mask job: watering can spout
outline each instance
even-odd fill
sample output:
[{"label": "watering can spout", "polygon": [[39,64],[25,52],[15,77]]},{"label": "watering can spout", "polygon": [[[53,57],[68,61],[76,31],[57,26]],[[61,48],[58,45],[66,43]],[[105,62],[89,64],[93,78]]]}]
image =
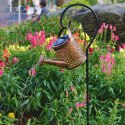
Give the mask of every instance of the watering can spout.
[{"label": "watering can spout", "polygon": [[55,59],[57,60],[53,59],[45,59],[43,55],[41,55],[38,63],[39,65],[43,65],[44,63],[47,64],[53,65],[58,67],[67,68],[68,68],[68,64],[66,62],[59,60]]}]

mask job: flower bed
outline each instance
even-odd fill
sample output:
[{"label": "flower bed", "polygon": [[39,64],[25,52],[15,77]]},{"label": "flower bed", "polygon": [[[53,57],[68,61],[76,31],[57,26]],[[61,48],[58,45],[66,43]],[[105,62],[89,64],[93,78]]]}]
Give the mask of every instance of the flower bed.
[{"label": "flower bed", "polygon": [[[42,54],[46,57],[55,58],[55,53],[52,49],[52,43],[56,41],[59,30],[58,23],[49,18],[45,18],[38,23],[33,25],[33,26],[29,23],[14,27],[10,28],[12,30],[13,28],[13,33],[8,32],[7,34],[2,30],[0,38],[1,42],[0,62],[0,109],[1,110],[0,119],[1,124],[6,124],[35,125],[39,125],[43,124],[48,125],[59,124],[57,125],[74,124],[80,124],[85,125],[86,121],[86,100],[85,73],[85,66],[84,64],[77,68],[70,71],[49,65],[46,65],[34,67],[40,56]],[[96,125],[118,124],[121,125],[125,124],[125,110],[124,106],[125,100],[125,96],[124,92],[125,88],[125,70],[124,66],[125,60],[125,43],[118,47],[118,51],[116,51],[116,43],[119,37],[115,35],[115,30],[117,30],[114,26],[103,23],[101,28],[96,39],[92,45],[89,50],[90,66],[90,81],[89,79],[90,87],[89,85],[90,91],[89,97],[90,105],[90,120],[91,124]],[[73,34],[81,46],[82,46],[84,42],[84,50],[89,41],[89,37],[87,35],[87,41],[84,40],[84,35],[81,30],[81,26]],[[108,33],[109,37],[107,40],[107,30],[111,30]]]}]

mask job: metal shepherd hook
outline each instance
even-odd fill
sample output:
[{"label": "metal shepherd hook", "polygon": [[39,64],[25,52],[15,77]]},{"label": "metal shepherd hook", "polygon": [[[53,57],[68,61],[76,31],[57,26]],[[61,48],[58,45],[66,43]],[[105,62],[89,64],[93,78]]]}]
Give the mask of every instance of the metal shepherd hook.
[{"label": "metal shepherd hook", "polygon": [[[98,18],[95,12],[89,7],[83,4],[73,4],[71,5],[66,8],[65,9],[62,14],[60,19],[60,23],[62,27],[62,29],[60,31],[58,36],[60,37],[61,34],[64,29],[67,29],[67,26],[64,26],[62,22],[63,18],[64,15],[67,10],[72,7],[77,6],[81,6],[85,7],[90,10],[93,14],[95,18],[96,24],[95,31],[93,37],[91,39],[89,44],[88,45],[86,49],[86,96],[87,100],[86,98],[87,110],[87,125],[91,124],[90,123],[89,118],[89,57],[88,53],[89,49],[95,38],[98,32],[98,24],[99,26]],[[68,27],[70,27],[71,21],[69,21]]]}]

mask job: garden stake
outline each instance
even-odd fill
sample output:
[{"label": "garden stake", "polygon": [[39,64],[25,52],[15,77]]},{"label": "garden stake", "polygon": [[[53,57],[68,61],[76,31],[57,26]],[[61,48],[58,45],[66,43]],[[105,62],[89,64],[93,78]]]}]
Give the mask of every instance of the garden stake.
[{"label": "garden stake", "polygon": [[[91,124],[90,123],[89,118],[89,57],[88,52],[90,47],[94,40],[96,36],[98,31],[98,27],[99,23],[98,22],[98,18],[95,12],[89,7],[83,4],[73,4],[69,6],[63,11],[63,12],[60,19],[60,23],[62,27],[61,32],[60,30],[59,37],[60,35],[62,31],[62,30],[66,28],[62,23],[63,17],[65,12],[70,8],[76,6],[81,6],[85,7],[90,10],[93,14],[95,18],[96,24],[96,26],[94,34],[91,40],[90,41],[90,42],[87,47],[86,50],[86,97],[87,111],[87,125]],[[70,26],[71,22],[70,20],[69,23],[68,28]]]},{"label": "garden stake", "polygon": [[[62,14],[60,20],[60,24],[62,28],[61,29],[58,36],[58,40],[57,41],[53,43],[53,48],[56,52],[56,59],[44,59],[44,56],[41,56],[39,61],[38,64],[44,64],[42,63],[51,64],[60,67],[66,68],[68,69],[72,69],[79,66],[80,65],[84,62],[86,61],[86,96],[87,114],[87,125],[91,124],[90,123],[89,118],[89,57],[88,52],[90,47],[94,40],[97,34],[98,30],[98,18],[95,12],[89,7],[83,4],[73,4],[65,8],[65,9]],[[69,21],[68,26],[64,26],[62,23],[63,17],[65,13],[69,8],[73,7],[76,6],[80,6],[85,7],[90,10],[93,14],[95,18],[96,24],[96,26],[94,34],[89,43],[86,49],[86,54],[84,54],[82,50],[71,34],[71,32],[69,30],[71,23],[71,21]],[[64,29],[68,29],[69,33],[69,35],[65,35],[61,37],[60,36]]]}]

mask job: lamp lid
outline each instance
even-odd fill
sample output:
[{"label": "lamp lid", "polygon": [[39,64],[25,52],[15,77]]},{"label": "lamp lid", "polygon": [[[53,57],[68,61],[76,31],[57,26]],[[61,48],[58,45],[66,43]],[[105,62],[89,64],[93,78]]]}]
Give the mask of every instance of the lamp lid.
[{"label": "lamp lid", "polygon": [[53,48],[56,47],[60,46],[67,42],[69,37],[69,35],[65,35],[61,37],[57,40],[57,41],[53,43]]}]

